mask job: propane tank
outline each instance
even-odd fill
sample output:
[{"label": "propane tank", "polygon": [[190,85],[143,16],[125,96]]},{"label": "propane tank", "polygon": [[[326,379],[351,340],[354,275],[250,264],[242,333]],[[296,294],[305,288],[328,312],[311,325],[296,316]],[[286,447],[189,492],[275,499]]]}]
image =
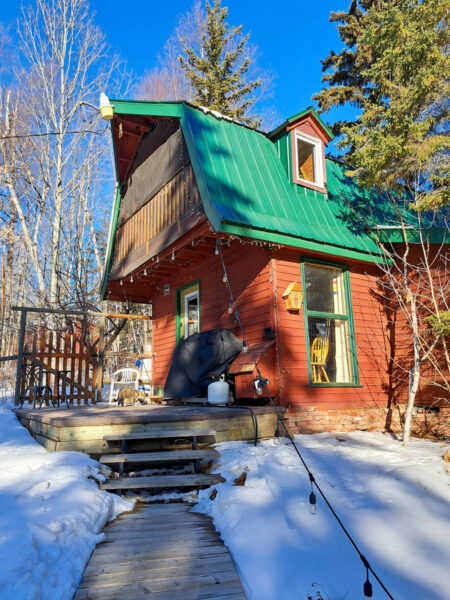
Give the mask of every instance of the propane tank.
[{"label": "propane tank", "polygon": [[224,374],[222,375],[219,380],[212,383],[208,385],[208,403],[212,405],[221,406],[225,406],[229,401],[229,384],[225,380]]}]

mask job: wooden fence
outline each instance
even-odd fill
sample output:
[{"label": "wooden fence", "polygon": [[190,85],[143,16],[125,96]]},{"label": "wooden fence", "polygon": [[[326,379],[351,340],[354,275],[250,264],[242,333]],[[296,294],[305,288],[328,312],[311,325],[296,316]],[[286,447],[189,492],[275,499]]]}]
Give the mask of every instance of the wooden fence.
[{"label": "wooden fence", "polygon": [[[84,404],[95,403],[95,396],[97,380],[97,371],[98,355],[81,342],[76,333],[63,333],[49,330],[43,326],[27,332],[23,352],[21,380],[21,398],[25,398],[25,401],[32,402],[34,391],[30,387],[41,385],[50,386],[53,392],[53,397],[56,397],[58,384],[61,391],[61,399],[63,403],[66,398],[72,404]],[[48,404],[51,396],[44,396],[44,400]]]}]

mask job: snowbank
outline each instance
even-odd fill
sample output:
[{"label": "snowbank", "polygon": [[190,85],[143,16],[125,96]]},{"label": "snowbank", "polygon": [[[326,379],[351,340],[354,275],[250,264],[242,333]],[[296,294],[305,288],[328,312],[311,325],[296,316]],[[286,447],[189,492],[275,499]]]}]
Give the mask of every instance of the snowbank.
[{"label": "snowbank", "polygon": [[98,470],[99,464],[84,454],[76,452],[48,452],[35,441],[7,407],[0,407],[0,600],[71,600],[83,573],[86,562],[95,546],[102,538],[101,531],[107,521],[132,508],[134,504],[99,489],[94,479],[103,479]]},{"label": "snowbank", "polygon": [[[450,587],[450,539],[448,475],[444,471],[443,444],[415,439],[406,448],[390,436],[377,432],[356,432],[351,434],[296,436],[297,442],[319,483],[377,573],[397,600],[448,600]],[[216,500],[209,500],[210,490],[202,491],[196,509],[210,515],[234,557],[250,600],[299,600],[319,592],[324,600],[361,600],[365,571],[355,552],[322,500],[318,497],[318,512],[314,516],[309,513],[309,482],[296,454],[285,440],[266,440],[255,447],[243,442],[218,443],[222,463],[217,469],[228,481],[218,486]],[[245,487],[233,486],[233,481],[244,469],[248,472]],[[387,597],[372,577],[375,600]]]}]

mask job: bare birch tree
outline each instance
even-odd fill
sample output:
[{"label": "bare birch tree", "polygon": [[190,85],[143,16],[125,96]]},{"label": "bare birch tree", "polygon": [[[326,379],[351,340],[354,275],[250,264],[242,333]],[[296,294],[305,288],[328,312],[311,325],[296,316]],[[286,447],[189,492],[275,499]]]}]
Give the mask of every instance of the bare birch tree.
[{"label": "bare birch tree", "polygon": [[34,6],[23,8],[18,29],[20,63],[14,72],[15,88],[2,90],[3,138],[0,142],[2,162],[2,189],[16,219],[32,269],[28,279],[35,292],[34,302],[53,306],[83,306],[95,304],[95,297],[102,264],[102,250],[99,245],[99,230],[103,226],[105,207],[101,199],[106,196],[109,205],[112,189],[109,138],[106,125],[95,111],[82,105],[84,101],[96,105],[100,91],[118,89],[124,80],[118,59],[110,51],[100,30],[94,23],[87,0],[35,0]]},{"label": "bare birch tree", "polygon": [[356,233],[363,230],[370,235],[383,259],[375,293],[385,307],[390,334],[395,338],[389,346],[387,358],[390,364],[389,372],[394,381],[389,387],[397,390],[395,401],[402,400],[405,387],[407,400],[403,426],[403,441],[408,444],[411,434],[412,415],[420,387],[427,387],[427,403],[438,405],[450,402],[450,290],[449,211],[445,207],[426,214],[416,213],[411,207],[414,198],[409,195],[403,197],[386,191],[381,194],[368,193],[360,197],[342,198],[344,207],[342,218]]},{"label": "bare birch tree", "polygon": [[403,442],[408,443],[410,439],[413,411],[420,385],[426,386],[431,404],[440,404],[450,400],[450,358],[448,345],[450,340],[450,274],[448,269],[450,258],[449,252],[444,243],[433,243],[433,232],[419,214],[415,227],[407,222],[399,210],[395,242],[383,235],[378,238],[380,247],[386,259],[381,267],[383,274],[378,283],[382,299],[388,308],[388,319],[395,320],[397,343],[396,354],[389,357],[393,362],[395,376],[399,382],[407,385],[407,403],[404,416],[403,433]]}]

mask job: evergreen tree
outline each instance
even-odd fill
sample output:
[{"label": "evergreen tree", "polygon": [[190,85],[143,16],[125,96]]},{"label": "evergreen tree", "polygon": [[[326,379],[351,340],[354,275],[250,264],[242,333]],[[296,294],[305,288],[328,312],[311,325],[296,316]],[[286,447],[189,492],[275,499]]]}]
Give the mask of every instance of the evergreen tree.
[{"label": "evergreen tree", "polygon": [[415,207],[419,209],[433,208],[449,203],[448,110],[450,59],[449,53],[448,0],[360,0],[352,0],[349,13],[332,13],[331,20],[340,22],[338,29],[345,46],[340,54],[331,53],[323,62],[325,88],[315,97],[322,111],[348,103],[362,109],[356,121],[340,124],[341,147],[347,151],[347,159],[354,168],[351,172],[365,186],[393,190],[401,186],[409,188],[415,199]]},{"label": "evergreen tree", "polygon": [[261,85],[260,79],[250,80],[249,71],[252,62],[247,45],[250,35],[241,36],[242,25],[230,28],[227,23],[228,7],[221,7],[221,0],[214,0],[213,6],[206,0],[207,18],[205,29],[201,33],[200,50],[199,54],[182,39],[184,55],[179,56],[180,65],[184,69],[192,87],[192,96],[193,102],[210,109],[218,111],[238,121],[257,128],[261,123],[261,119],[258,115],[252,114],[252,109],[256,100],[254,93]]},{"label": "evergreen tree", "polygon": [[[328,85],[318,94],[314,95],[313,99],[317,101],[321,112],[327,112],[333,107],[348,104],[361,109],[364,99],[370,94],[374,95],[374,90],[365,82],[364,73],[371,65],[373,58],[370,53],[361,54],[361,50],[357,45],[365,28],[367,10],[378,1],[376,0],[360,0],[360,7],[357,0],[352,0],[348,11],[331,12],[329,22],[338,23],[337,29],[344,46],[340,53],[336,53],[332,50],[329,55],[322,61],[322,69],[323,73],[322,82]],[[333,131],[335,135],[339,135],[343,126],[350,122],[338,122],[333,125]]]}]

